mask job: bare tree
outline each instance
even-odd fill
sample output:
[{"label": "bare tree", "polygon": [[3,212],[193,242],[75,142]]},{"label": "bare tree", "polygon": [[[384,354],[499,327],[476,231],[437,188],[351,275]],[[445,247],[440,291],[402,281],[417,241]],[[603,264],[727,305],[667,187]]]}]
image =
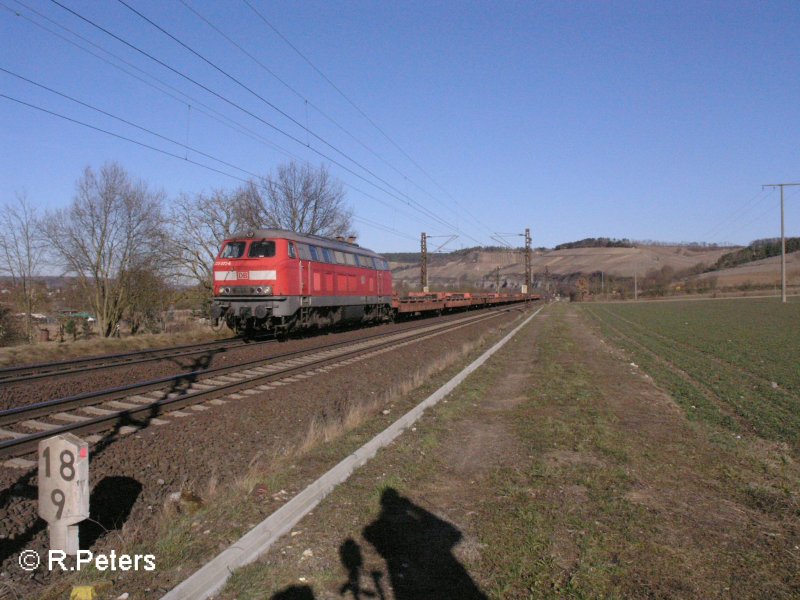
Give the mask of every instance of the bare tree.
[{"label": "bare tree", "polygon": [[323,165],[316,169],[307,164],[300,166],[294,161],[278,167],[275,173],[261,179],[252,181],[245,187],[241,201],[242,214],[241,219],[246,226],[253,228],[280,228],[302,233],[328,236],[349,235],[352,231],[352,212],[345,204],[342,183],[331,176],[327,168]]},{"label": "bare tree", "polygon": [[29,201],[25,194],[18,194],[15,203],[8,203],[3,206],[0,216],[0,271],[10,275],[14,288],[20,292],[21,303],[26,317],[26,326],[25,330],[28,341],[32,341],[32,315],[40,298],[34,279],[39,274],[39,270],[46,248],[46,241],[37,214],[37,209]]},{"label": "bare tree", "polygon": [[47,228],[49,240],[62,258],[67,272],[75,274],[79,285],[86,295],[95,313],[101,334],[107,337],[113,334],[129,302],[133,273],[143,270],[158,271],[171,251],[165,242],[164,221],[162,214],[163,193],[151,191],[143,181],[134,182],[122,167],[115,163],[103,165],[98,174],[88,166],[77,184],[76,196],[69,207],[50,216]]},{"label": "bare tree", "polygon": [[171,291],[165,279],[151,269],[145,269],[133,268],[129,274],[130,282],[130,289],[124,315],[125,320],[130,326],[131,335],[134,335],[143,330],[148,330],[155,333],[159,331],[163,313],[168,309],[171,299]]},{"label": "bare tree", "polygon": [[243,211],[241,205],[242,191],[228,192],[215,189],[210,195],[200,194],[194,196],[182,195],[172,203],[170,217],[172,244],[174,248],[174,258],[180,273],[193,279],[207,292],[211,292],[213,262],[224,240],[236,231],[245,228],[239,218]]}]

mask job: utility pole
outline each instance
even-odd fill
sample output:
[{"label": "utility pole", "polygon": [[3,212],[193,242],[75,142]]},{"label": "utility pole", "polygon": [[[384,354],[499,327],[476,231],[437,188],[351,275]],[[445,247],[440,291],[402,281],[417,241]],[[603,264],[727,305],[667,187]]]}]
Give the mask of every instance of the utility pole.
[{"label": "utility pole", "polygon": [[780,208],[781,215],[781,293],[782,303],[787,303],[786,284],[785,248],[784,206],[784,187],[791,186],[800,186],[800,183],[781,183],[777,184],[766,184],[762,186],[762,190],[767,187],[775,188],[780,187],[781,209]]},{"label": "utility pole", "polygon": [[531,242],[532,240],[529,228],[525,228],[525,233],[525,294],[531,294]]},{"label": "utility pole", "polygon": [[430,238],[447,238],[446,241],[433,250],[433,253],[440,251],[443,247],[459,237],[456,235],[429,235],[422,231],[421,236],[420,276],[422,291],[426,293],[429,291],[428,282],[428,248],[427,243]]},{"label": "utility pole", "polygon": [[496,278],[496,286],[495,290],[499,293],[500,285],[500,269],[499,265],[496,269],[496,274],[495,272]]},{"label": "utility pole", "polygon": [[550,279],[549,266],[546,265],[545,268],[544,276],[545,296],[547,302],[550,298]]},{"label": "utility pole", "polygon": [[526,228],[524,233],[515,234],[513,233],[495,233],[492,238],[511,249],[510,246],[501,238],[511,236],[524,236],[525,240],[525,254],[524,258],[525,262],[525,281],[523,294],[531,294],[531,245],[532,239],[529,228]]},{"label": "utility pole", "polygon": [[421,232],[421,253],[420,264],[421,286],[422,292],[427,292],[428,290],[427,258],[427,236],[425,232]]},{"label": "utility pole", "polygon": [[638,301],[638,268],[634,273],[634,286],[635,300]]}]

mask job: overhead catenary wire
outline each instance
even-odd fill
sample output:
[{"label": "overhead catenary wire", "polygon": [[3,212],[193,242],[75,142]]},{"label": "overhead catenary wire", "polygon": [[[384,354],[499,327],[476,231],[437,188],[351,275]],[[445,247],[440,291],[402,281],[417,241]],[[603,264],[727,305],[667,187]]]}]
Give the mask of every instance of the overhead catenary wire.
[{"label": "overhead catenary wire", "polygon": [[[252,180],[245,179],[191,159],[131,138],[62,114],[1,93],[0,97],[73,123],[137,145],[158,153],[169,156],[205,169],[237,180],[248,185]],[[413,240],[414,238],[398,231],[360,217],[354,217],[354,219],[368,222],[390,233]],[[342,184],[372,199],[385,204],[383,201],[347,183]],[[179,143],[154,132],[141,128],[149,133],[176,144],[183,146]],[[218,161],[223,162],[213,156],[197,151],[199,153]],[[232,168],[245,172],[246,170],[231,164]],[[104,113],[113,118],[117,117],[108,113]],[[136,124],[128,123],[136,128]],[[86,106],[90,109],[95,107]],[[196,149],[190,148],[193,152]]]},{"label": "overhead catenary wire", "polygon": [[[91,40],[19,0],[14,1],[24,9],[97,50],[95,51],[38,22],[18,9],[13,9],[0,1],[0,6],[10,14],[22,19],[38,29],[70,45],[119,71],[154,90],[185,106],[191,106],[193,110],[233,130],[300,162],[307,164],[307,160],[257,133],[241,122],[231,119],[201,101],[196,97],[186,93]],[[409,214],[345,180],[341,180],[344,186],[393,210],[397,214],[413,221],[418,221],[419,217]],[[163,154],[162,150],[119,135],[88,124],[72,119],[73,122],[139,145]],[[178,143],[152,130],[137,125],[120,117],[106,113],[110,117],[127,123],[155,136],[159,136],[173,143]],[[248,170],[228,162],[231,167],[251,175],[256,175]],[[191,148],[194,152],[218,159],[196,148]],[[203,168],[209,167],[196,161],[187,161]],[[185,155],[168,154],[176,158],[185,159]],[[115,60],[128,66],[130,70],[114,62]],[[163,89],[149,78],[168,89]],[[223,173],[240,181],[240,178]],[[53,111],[49,111],[55,116],[61,116]],[[393,234],[397,235],[397,230],[393,230]],[[141,73],[141,76],[131,70]],[[96,51],[102,52],[105,57]],[[86,106],[93,109],[97,107]]]},{"label": "overhead catenary wire", "polygon": [[88,128],[137,145],[180,160],[232,178],[246,183],[249,181],[242,178],[205,164],[165,150],[120,134],[115,133],[103,128],[95,126],[79,120],[28,102],[0,93],[0,97],[19,104]]},{"label": "overhead catenary wire", "polygon": [[[142,13],[134,8],[124,0],[116,0],[122,5],[218,72],[251,94],[310,135],[390,189],[404,197],[441,224],[456,231],[460,231],[458,227],[446,221],[404,193],[389,182],[339,148],[322,137],[260,94],[242,81],[225,70]],[[305,146],[310,149],[316,151],[306,141]],[[302,144],[298,138],[292,138]],[[57,4],[57,0],[50,0]],[[394,197],[398,197],[393,194],[388,194]],[[339,162],[339,167],[344,167]],[[329,156],[327,160],[333,160]]]},{"label": "overhead catenary wire", "polygon": [[[371,118],[338,86],[282,33],[258,10],[252,4],[249,0],[242,0],[259,19],[281,39],[347,102],[408,160],[435,185],[438,189],[452,200],[459,208],[460,212],[470,217],[482,228],[486,228],[485,224],[474,216],[469,210],[464,207],[446,190],[408,153]],[[473,237],[467,236],[472,239],[477,242]],[[491,234],[490,230],[485,230]]]},{"label": "overhead catenary wire", "polygon": [[51,2],[88,24],[167,69],[182,78],[197,86],[226,103],[240,110],[260,122],[320,156],[354,176],[393,198],[406,204],[451,229],[457,229],[433,213],[402,198],[390,192],[379,185],[351,169],[334,158],[313,147],[309,147],[300,139],[226,97],[154,56],[128,41],[61,3],[57,0],[50,0]]},{"label": "overhead catenary wire", "polygon": [[[241,123],[230,118],[209,106],[198,99],[182,91],[159,78],[147,72],[116,54],[102,47],[76,32],[37,11],[19,0],[13,0],[18,4],[40,17],[127,66],[174,92],[174,94],[166,90],[106,58],[59,33],[14,10],[0,1],[0,6],[5,9],[40,29],[58,38],[105,63],[119,71],[183,105],[191,104],[195,111],[270,148],[287,156],[304,162],[306,161],[282,146],[271,141]],[[184,99],[177,97],[181,95]]]},{"label": "overhead catenary wire", "polygon": [[416,238],[392,228],[372,220],[363,217],[353,216],[353,220],[361,222],[375,228],[394,235],[401,238],[416,242]]},{"label": "overhead catenary wire", "polygon": [[[208,19],[185,0],[179,0],[187,9],[267,73],[304,102],[307,118],[307,110],[309,106],[321,115],[347,136],[421,192],[454,213],[459,214],[456,209],[440,201],[412,178],[395,166],[354,134],[302,93],[281,77],[245,48]],[[481,227],[485,227],[483,223],[473,217],[474,221]],[[462,207],[461,212],[465,212]]]},{"label": "overhead catenary wire", "polygon": [[[254,140],[280,152],[303,163],[308,164],[306,160],[279,145],[273,143],[242,124],[227,117],[193,97],[188,95],[160,79],[144,71],[126,60],[89,40],[79,34],[33,9],[19,0],[14,0],[19,4],[36,15],[107,54],[180,94],[196,105],[204,106],[212,113],[216,113],[219,117],[195,108],[199,112],[220,123]],[[25,15],[20,13],[0,2],[0,7],[51,35],[56,37],[131,77],[183,105],[184,101],[178,97],[120,66],[95,52],[44,26]],[[410,215],[381,199],[344,180],[342,184],[352,190],[397,212],[412,221],[418,221],[417,217]],[[262,175],[256,175],[245,169],[232,165],[236,169],[253,175],[260,180]],[[50,91],[47,87],[27,79],[20,77],[32,83]],[[53,93],[72,99],[68,96],[52,89]],[[155,132],[148,130],[148,132],[160,137],[165,137]],[[116,118],[113,114],[108,116]],[[119,120],[126,122],[123,118]],[[195,149],[198,153],[202,152]]]},{"label": "overhead catenary wire", "polygon": [[[4,72],[19,79],[88,108],[159,138],[216,161],[247,174],[260,180],[262,176],[246,169],[218,158],[194,147],[179,142],[150,129],[113,114],[42,84],[1,67],[0,71]],[[48,111],[55,116],[60,116],[77,124],[95,129],[121,139],[142,145],[138,142],[77,120],[62,116],[55,112]],[[342,182],[346,187],[390,208],[395,208],[384,201],[347,182]],[[145,144],[144,147],[159,152],[163,152],[159,149]],[[186,156],[170,154],[168,155],[186,160]],[[401,211],[405,217],[414,220],[414,217]],[[208,168],[205,164],[190,162],[204,168]],[[28,103],[23,103],[32,108],[40,108]],[[250,181],[235,177],[239,181]],[[396,234],[396,230],[386,230]],[[416,239],[409,236],[405,236],[409,239]],[[290,155],[300,160],[296,155]]]},{"label": "overhead catenary wire", "polygon": [[259,177],[259,175],[248,170],[240,167],[193,147],[168,137],[143,126],[137,124],[104,110],[40,83],[34,81],[4,68],[0,66],[0,71],[66,99],[99,113],[163,140],[174,144],[186,150],[190,150],[195,153],[218,162],[223,165],[240,171],[254,177]]},{"label": "overhead catenary wire", "polygon": [[[146,77],[175,92],[174,94],[164,89],[120,65],[58,32],[51,29],[34,20],[30,17],[0,2],[0,6],[10,13],[25,20],[30,24],[88,54],[158,92],[185,106],[191,105],[195,111],[235,131],[303,163],[307,163],[306,159],[300,157],[286,148],[267,139],[242,123],[226,116],[196,98],[182,91],[109,50],[99,45],[71,29],[43,14],[20,0],[15,0],[15,2],[40,18],[136,71]],[[372,200],[391,208],[400,214],[404,213],[373,195],[344,180],[342,184]],[[409,215],[403,215],[407,218],[415,221],[419,218]],[[243,171],[247,170],[235,167]],[[202,110],[198,106],[207,110]]]}]

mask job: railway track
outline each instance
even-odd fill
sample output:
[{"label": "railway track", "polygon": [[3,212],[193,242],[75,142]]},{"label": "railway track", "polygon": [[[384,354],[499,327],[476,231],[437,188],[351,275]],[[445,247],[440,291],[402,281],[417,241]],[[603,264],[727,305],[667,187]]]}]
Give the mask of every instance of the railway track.
[{"label": "railway track", "polygon": [[97,370],[189,356],[216,351],[225,351],[235,348],[276,342],[275,338],[258,338],[249,340],[239,339],[229,339],[157,349],[136,351],[109,355],[93,356],[70,360],[34,364],[0,369],[0,385],[61,376],[68,374]]},{"label": "railway track", "polygon": [[[14,459],[6,466],[31,467],[34,462],[18,458],[35,451],[40,440],[67,432],[83,435],[111,430],[122,435],[150,425],[161,425],[170,422],[158,417],[170,416],[183,417],[210,409],[210,405],[219,405],[296,381],[428,338],[495,317],[511,309],[498,309],[441,323],[423,325],[398,332],[386,332],[355,341],[337,342],[318,348],[300,351],[230,366],[212,368],[38,403],[0,411],[0,459]],[[89,440],[99,442],[100,436]]]}]

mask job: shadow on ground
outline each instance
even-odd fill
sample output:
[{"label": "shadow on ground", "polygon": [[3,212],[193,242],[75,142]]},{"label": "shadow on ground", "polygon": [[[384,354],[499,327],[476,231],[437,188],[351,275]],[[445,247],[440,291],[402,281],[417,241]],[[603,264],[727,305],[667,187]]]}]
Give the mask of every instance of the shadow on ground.
[{"label": "shadow on ground", "polygon": [[[387,583],[391,586],[392,596],[397,600],[441,599],[486,600],[487,596],[482,592],[452,552],[462,537],[461,532],[453,525],[418,506],[392,488],[387,488],[382,494],[380,516],[362,530],[362,536],[384,560],[387,573],[375,570],[365,573],[361,546],[351,538],[346,539],[339,548],[340,561],[347,573],[347,580],[338,590],[340,596],[361,600],[369,598],[384,600],[387,596]],[[311,600],[315,598],[312,588],[308,586],[291,586],[271,596],[271,600]],[[388,582],[383,580],[388,574]]]}]

